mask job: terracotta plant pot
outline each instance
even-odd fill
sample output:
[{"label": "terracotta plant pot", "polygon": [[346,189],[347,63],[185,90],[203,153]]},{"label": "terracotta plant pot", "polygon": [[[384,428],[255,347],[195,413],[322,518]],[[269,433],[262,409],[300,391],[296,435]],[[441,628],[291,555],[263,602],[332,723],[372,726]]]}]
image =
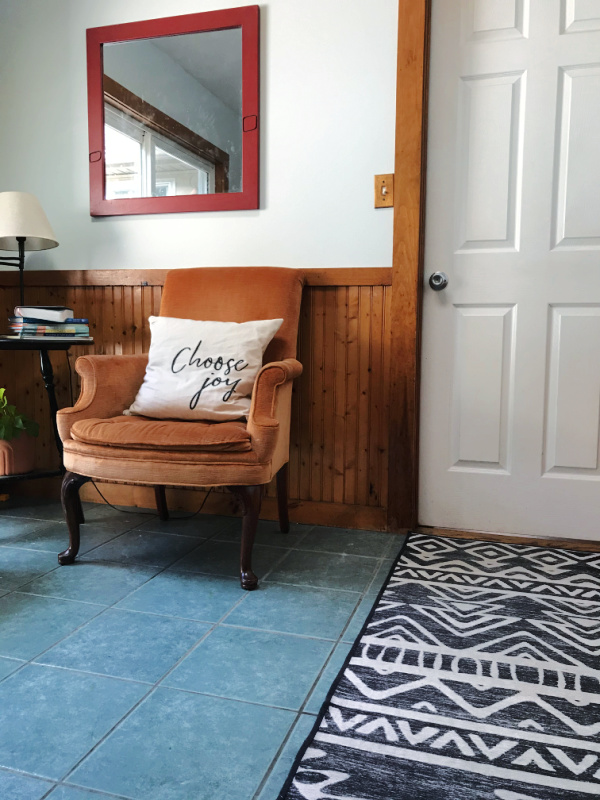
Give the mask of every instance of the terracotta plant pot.
[{"label": "terracotta plant pot", "polygon": [[35,437],[22,432],[20,436],[10,441],[0,440],[0,475],[5,475],[20,474],[33,471],[35,462]]}]

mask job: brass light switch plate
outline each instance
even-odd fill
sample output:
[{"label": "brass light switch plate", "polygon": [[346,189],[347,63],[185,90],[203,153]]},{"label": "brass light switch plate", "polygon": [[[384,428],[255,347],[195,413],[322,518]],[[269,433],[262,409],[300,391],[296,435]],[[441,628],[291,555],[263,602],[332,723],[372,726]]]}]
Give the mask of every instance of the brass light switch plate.
[{"label": "brass light switch plate", "polygon": [[394,201],[393,197],[394,189],[394,174],[386,174],[384,175],[375,175],[375,208],[388,207],[393,207]]}]

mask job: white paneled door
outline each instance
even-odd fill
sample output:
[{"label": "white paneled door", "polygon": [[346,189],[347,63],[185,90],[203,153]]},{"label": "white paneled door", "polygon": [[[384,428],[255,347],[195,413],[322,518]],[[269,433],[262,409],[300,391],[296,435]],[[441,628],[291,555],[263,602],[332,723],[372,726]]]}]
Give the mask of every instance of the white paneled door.
[{"label": "white paneled door", "polygon": [[[600,540],[600,0],[433,0],[429,109],[423,345],[421,396],[420,524],[460,529]],[[438,292],[429,287],[429,278],[434,272],[445,272],[449,284]]]}]

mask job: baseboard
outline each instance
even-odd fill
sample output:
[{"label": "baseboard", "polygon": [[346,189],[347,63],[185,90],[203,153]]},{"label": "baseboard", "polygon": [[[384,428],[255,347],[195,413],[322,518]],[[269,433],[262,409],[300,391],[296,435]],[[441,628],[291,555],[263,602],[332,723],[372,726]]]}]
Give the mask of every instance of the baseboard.
[{"label": "baseboard", "polygon": [[527,535],[492,533],[449,529],[423,526],[418,526],[415,530],[425,534],[437,536],[509,543],[514,544],[526,544],[553,548],[568,549],[579,551],[600,552],[600,542],[596,542],[587,540],[531,536]]},{"label": "baseboard", "polygon": [[[384,508],[321,502],[291,500],[289,507],[289,521],[306,524],[382,531],[386,529],[386,513]],[[154,491],[152,487],[121,484],[98,483],[99,488],[107,501],[114,505],[133,506],[148,508],[155,508]],[[167,503],[170,509],[195,512],[200,508],[206,496],[206,492],[202,490],[166,489]],[[219,491],[210,493],[202,509],[202,513],[240,516],[240,509],[232,493]],[[262,502],[261,519],[277,519],[277,506],[276,499],[272,497],[265,497]],[[93,484],[87,483],[80,490],[81,499],[87,502],[104,502]]]}]

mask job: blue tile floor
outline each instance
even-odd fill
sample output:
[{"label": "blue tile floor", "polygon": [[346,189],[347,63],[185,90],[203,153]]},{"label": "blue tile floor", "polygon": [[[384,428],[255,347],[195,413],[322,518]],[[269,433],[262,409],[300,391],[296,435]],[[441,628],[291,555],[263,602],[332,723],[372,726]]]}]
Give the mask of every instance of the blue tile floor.
[{"label": "blue tile floor", "polygon": [[118,511],[104,505],[86,504],[80,557],[74,565],[58,567],[56,556],[69,540],[58,502],[17,498],[0,504],[0,799],[9,800],[275,800],[290,767],[403,542],[401,537],[390,534],[293,524],[289,534],[281,534],[274,522],[260,521],[253,566],[261,581],[257,592],[242,592],[237,579],[241,522],[227,517],[182,515],[164,523],[151,510],[129,509]]}]

